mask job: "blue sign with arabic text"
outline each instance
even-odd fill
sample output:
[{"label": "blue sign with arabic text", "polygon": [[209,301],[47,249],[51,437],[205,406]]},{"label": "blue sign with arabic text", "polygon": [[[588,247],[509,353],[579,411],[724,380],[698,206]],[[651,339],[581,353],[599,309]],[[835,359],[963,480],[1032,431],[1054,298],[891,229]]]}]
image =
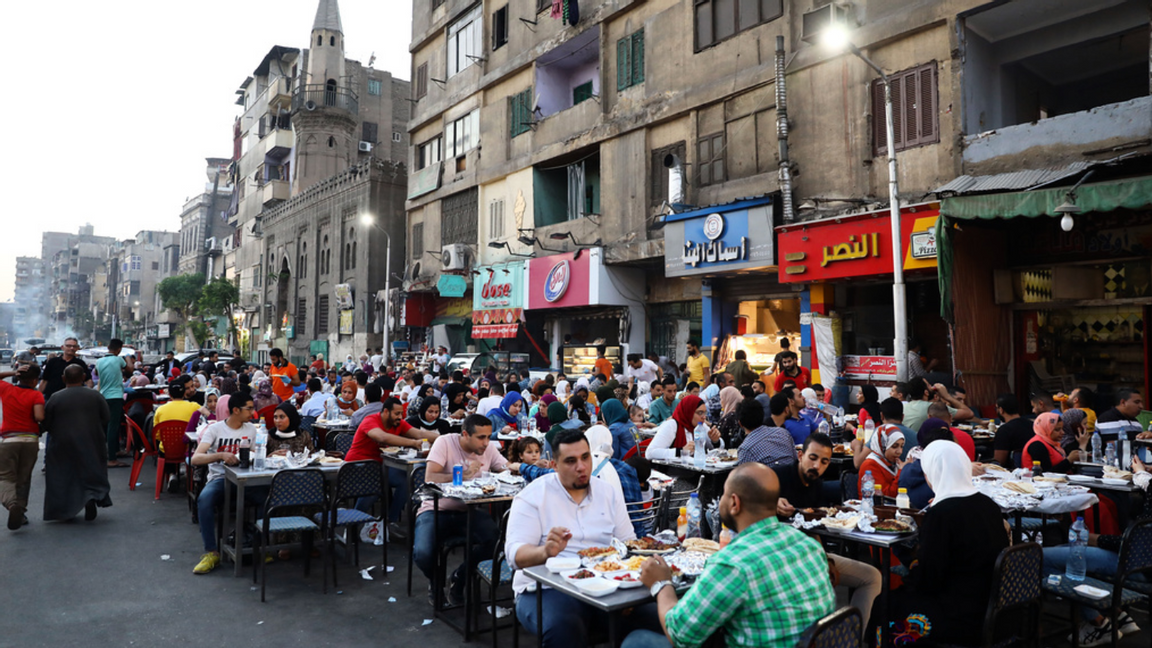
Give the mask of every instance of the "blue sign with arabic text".
[{"label": "blue sign with arabic text", "polygon": [[773,262],[773,235],[770,204],[728,211],[718,210],[667,223],[665,239],[665,276],[683,276],[771,266]]}]

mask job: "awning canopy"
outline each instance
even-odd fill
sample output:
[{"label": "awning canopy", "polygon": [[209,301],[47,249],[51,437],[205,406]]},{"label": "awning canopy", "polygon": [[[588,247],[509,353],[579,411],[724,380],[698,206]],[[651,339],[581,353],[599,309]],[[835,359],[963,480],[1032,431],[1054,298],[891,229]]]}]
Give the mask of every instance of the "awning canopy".
[{"label": "awning canopy", "polygon": [[[1054,209],[1067,200],[1069,188],[1053,189],[943,198],[941,202],[941,216],[967,220],[1023,217],[1060,216]],[[1112,211],[1120,208],[1139,209],[1152,205],[1152,177],[1142,177],[1083,185],[1075,190],[1075,203],[1083,213]]]}]

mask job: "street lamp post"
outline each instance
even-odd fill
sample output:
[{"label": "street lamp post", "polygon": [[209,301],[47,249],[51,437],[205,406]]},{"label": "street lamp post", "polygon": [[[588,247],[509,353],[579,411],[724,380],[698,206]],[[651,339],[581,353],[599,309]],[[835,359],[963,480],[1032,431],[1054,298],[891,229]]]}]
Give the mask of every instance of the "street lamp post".
[{"label": "street lamp post", "polygon": [[886,73],[849,40],[846,30],[842,25],[832,25],[825,30],[822,39],[827,47],[840,50],[847,49],[880,75],[884,87],[890,208],[890,226],[893,267],[893,303],[895,332],[894,347],[897,381],[903,382],[908,380],[908,348],[906,295],[903,271],[903,255],[895,144],[894,114],[890,79]]},{"label": "street lamp post", "polygon": [[386,361],[391,359],[390,336],[390,288],[391,266],[390,262],[391,248],[391,241],[390,234],[376,223],[375,218],[370,214],[363,214],[360,219],[362,224],[373,226],[386,237],[385,294],[384,320],[382,328],[384,355]]}]

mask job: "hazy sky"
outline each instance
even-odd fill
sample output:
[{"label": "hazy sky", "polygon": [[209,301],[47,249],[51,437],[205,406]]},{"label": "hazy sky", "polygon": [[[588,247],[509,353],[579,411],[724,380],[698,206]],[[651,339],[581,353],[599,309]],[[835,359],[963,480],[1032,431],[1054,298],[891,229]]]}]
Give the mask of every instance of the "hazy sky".
[{"label": "hazy sky", "polygon": [[[13,74],[0,92],[0,114],[6,127],[0,131],[0,147],[5,159],[0,177],[0,301],[12,300],[16,256],[39,256],[41,231],[74,231],[87,222],[95,226],[95,234],[130,238],[143,229],[178,231],[180,211],[186,199],[203,191],[206,157],[230,157],[233,119],[241,112],[234,93],[273,45],[306,48],[319,0],[160,0],[67,0],[28,2],[0,1],[0,23],[6,26],[0,52]],[[375,69],[388,71],[402,79],[410,79],[411,0],[339,0],[348,57],[366,64],[375,51]]]}]

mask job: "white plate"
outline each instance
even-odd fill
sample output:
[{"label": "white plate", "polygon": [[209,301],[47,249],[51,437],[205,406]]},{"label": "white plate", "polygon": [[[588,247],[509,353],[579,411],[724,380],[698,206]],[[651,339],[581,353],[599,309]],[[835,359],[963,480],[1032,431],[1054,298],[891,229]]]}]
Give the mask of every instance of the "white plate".
[{"label": "white plate", "polygon": [[576,557],[558,557],[549,558],[546,562],[546,568],[552,573],[559,573],[565,571],[578,569],[580,566],[580,559]]},{"label": "white plate", "polygon": [[1084,475],[1073,475],[1071,474],[1066,476],[1070,482],[1091,482],[1095,481],[1095,478],[1090,476]]},{"label": "white plate", "polygon": [[1129,484],[1128,480],[1109,478],[1106,477],[1101,479],[1104,484],[1116,486],[1125,486]]},{"label": "white plate", "polygon": [[594,597],[602,597],[613,593],[619,589],[621,583],[617,581],[598,578],[596,579],[589,579],[573,581],[578,589],[585,594]]},{"label": "white plate", "polygon": [[[640,571],[625,571],[613,575],[610,579],[611,580],[618,583],[621,589],[626,589],[635,588],[643,585],[640,579]],[[617,577],[628,574],[637,580],[633,581],[623,581],[617,580]]]},{"label": "white plate", "polygon": [[597,574],[595,571],[585,568],[581,568],[577,569],[572,569],[559,572],[561,577],[573,583],[577,583],[584,580],[595,580],[600,578],[599,575],[592,578],[578,579],[572,578],[575,574],[585,570]]}]

